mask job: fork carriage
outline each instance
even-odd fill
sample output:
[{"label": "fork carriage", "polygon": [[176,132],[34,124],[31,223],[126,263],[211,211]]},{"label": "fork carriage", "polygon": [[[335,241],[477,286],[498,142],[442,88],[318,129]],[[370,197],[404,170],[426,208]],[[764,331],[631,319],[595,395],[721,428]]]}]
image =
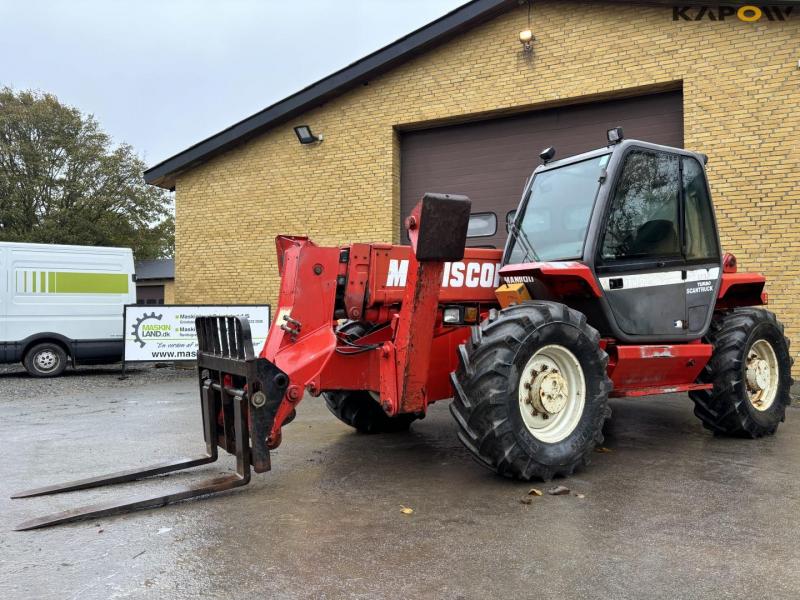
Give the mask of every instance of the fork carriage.
[{"label": "fork carriage", "polygon": [[208,316],[195,319],[199,345],[197,361],[203,428],[206,451],[201,456],[164,462],[140,468],[18,492],[11,498],[26,498],[112,485],[191,468],[215,462],[219,456],[218,447],[236,457],[235,472],[188,485],[176,487],[168,493],[156,496],[143,495],[119,502],[111,502],[77,508],[26,521],[17,526],[15,530],[27,530],[149,507],[155,507],[244,486],[251,480],[251,469],[258,473],[269,471],[271,467],[269,449],[266,443],[276,412],[289,381],[287,375],[268,361],[254,356],[251,333],[247,320],[229,316]]}]

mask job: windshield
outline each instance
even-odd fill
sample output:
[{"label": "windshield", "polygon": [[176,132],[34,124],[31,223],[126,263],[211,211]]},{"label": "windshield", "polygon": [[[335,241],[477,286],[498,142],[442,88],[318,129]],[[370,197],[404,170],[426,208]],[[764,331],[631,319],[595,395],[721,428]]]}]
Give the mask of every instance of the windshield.
[{"label": "windshield", "polygon": [[599,178],[611,155],[605,154],[596,157],[539,173],[534,178],[526,195],[527,199],[516,218],[512,233],[512,247],[507,263],[514,264],[531,261],[554,261],[581,258],[586,234],[599,185]]}]

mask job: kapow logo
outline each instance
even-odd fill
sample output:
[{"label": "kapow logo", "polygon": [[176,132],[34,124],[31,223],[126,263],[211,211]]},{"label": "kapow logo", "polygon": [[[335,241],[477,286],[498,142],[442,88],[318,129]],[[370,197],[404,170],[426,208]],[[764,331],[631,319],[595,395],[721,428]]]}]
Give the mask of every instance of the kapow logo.
[{"label": "kapow logo", "polygon": [[785,21],[792,12],[793,7],[744,5],[737,8],[729,6],[712,6],[704,5],[699,7],[691,6],[673,6],[672,21],[722,21],[734,17],[743,22],[751,23],[766,19],[770,21]]}]

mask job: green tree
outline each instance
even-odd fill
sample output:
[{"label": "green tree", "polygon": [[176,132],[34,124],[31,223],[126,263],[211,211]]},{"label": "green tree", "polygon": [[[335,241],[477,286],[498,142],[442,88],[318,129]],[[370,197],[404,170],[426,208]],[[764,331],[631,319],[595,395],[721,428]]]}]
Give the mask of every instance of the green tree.
[{"label": "green tree", "polygon": [[142,175],[145,165],[128,144],[115,146],[93,117],[61,103],[51,94],[28,91],[15,91],[7,87],[0,89],[0,240],[29,242],[132,247],[137,259],[171,256],[174,240],[174,222],[171,196],[167,191],[145,184]]}]

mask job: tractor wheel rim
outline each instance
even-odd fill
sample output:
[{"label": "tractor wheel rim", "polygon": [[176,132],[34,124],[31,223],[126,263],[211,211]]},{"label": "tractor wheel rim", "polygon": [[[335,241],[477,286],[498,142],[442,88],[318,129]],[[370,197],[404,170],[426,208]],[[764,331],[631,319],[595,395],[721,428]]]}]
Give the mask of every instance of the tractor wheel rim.
[{"label": "tractor wheel rim", "polygon": [[779,380],[778,362],[774,349],[768,341],[761,339],[753,343],[748,352],[746,364],[746,386],[749,400],[756,410],[765,411],[771,407],[777,395]]},{"label": "tractor wheel rim", "polygon": [[51,371],[58,365],[58,357],[53,351],[45,350],[37,354],[35,358],[35,363],[38,368],[43,371]]},{"label": "tractor wheel rim", "polygon": [[571,351],[561,345],[548,345],[539,349],[533,354],[524,367],[519,381],[518,398],[520,412],[527,430],[537,439],[546,443],[556,443],[566,438],[576,429],[584,410],[586,394],[586,386],[583,371],[579,361]]}]

